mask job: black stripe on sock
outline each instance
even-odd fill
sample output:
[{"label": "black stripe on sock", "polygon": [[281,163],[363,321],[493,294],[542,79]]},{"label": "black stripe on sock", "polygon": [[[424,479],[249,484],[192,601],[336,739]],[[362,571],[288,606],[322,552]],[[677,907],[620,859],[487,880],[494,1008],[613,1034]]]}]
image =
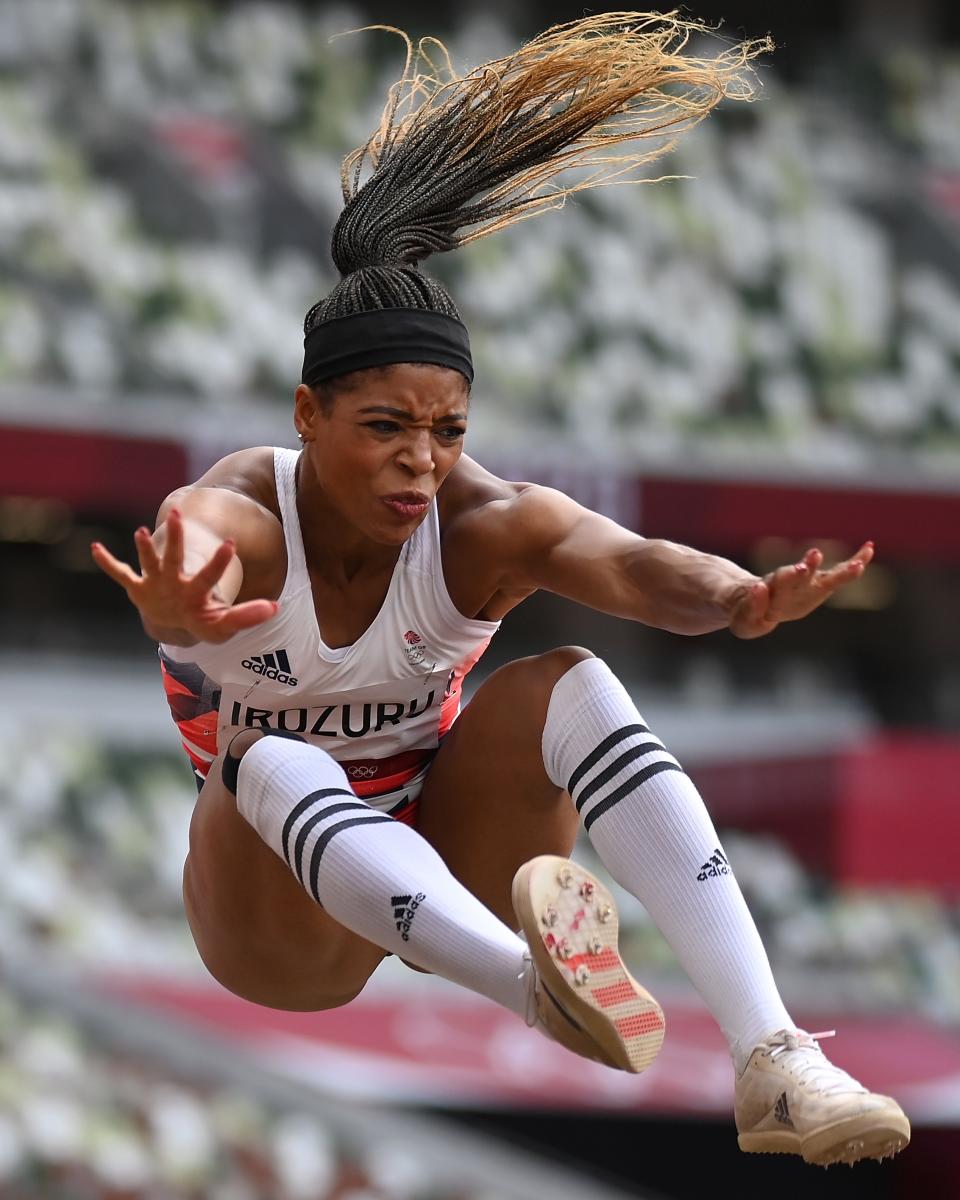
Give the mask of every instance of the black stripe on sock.
[{"label": "black stripe on sock", "polygon": [[304,823],[297,835],[294,847],[294,870],[298,878],[303,882],[301,871],[304,845],[311,830],[321,821],[327,817],[346,810],[361,810],[371,812],[375,811],[367,803],[355,800],[320,807],[318,811],[310,816]]},{"label": "black stripe on sock", "polygon": [[572,795],[574,788],[586,772],[593,766],[611,749],[626,738],[638,733],[650,733],[649,729],[641,723],[624,727],[608,735],[580,764],[573,773],[567,786],[567,791]]},{"label": "black stripe on sock", "polygon": [[652,777],[666,771],[676,771],[683,773],[682,769],[676,762],[665,762],[661,761],[650,765],[639,772],[609,795],[597,803],[586,816],[583,823],[585,831],[589,832],[590,827],[597,818]]},{"label": "black stripe on sock", "polygon": [[393,818],[385,814],[377,814],[371,810],[371,814],[347,819],[328,828],[318,838],[313,850],[310,871],[309,890],[318,904],[321,904],[317,885],[321,858],[327,845],[334,835],[348,828],[365,823],[369,824],[387,822],[396,823]]},{"label": "black stripe on sock", "polygon": [[657,751],[666,752],[664,747],[658,742],[649,742],[629,748],[607,768],[585,786],[576,801],[576,808],[579,813],[587,800],[601,787],[608,782],[631,762],[651,752]]},{"label": "black stripe on sock", "polygon": [[343,788],[328,788],[312,792],[297,804],[291,812],[285,822],[282,831],[282,848],[286,861],[290,866],[289,843],[289,837],[296,822],[315,801],[333,795],[340,795],[347,796],[352,800],[357,801],[355,793]]}]

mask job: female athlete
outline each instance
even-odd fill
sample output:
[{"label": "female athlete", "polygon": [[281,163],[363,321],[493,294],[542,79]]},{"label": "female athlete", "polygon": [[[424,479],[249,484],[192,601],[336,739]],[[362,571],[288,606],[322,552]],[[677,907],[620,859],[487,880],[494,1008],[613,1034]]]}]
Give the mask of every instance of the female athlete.
[{"label": "female athlete", "polygon": [[[909,1123],[895,1101],[869,1092],[825,1058],[814,1036],[797,1029],[782,1003],[755,927],[699,794],[603,662],[574,646],[510,663],[489,677],[459,716],[461,683],[510,609],[541,588],[607,613],[686,635],[725,629],[751,639],[810,613],[839,588],[860,577],[872,557],[871,544],[828,570],[818,549],[760,579],[721,558],[629,532],[550,489],[499,480],[462,454],[473,374],[467,331],[447,290],[418,268],[423,259],[558,204],[574,190],[617,179],[663,151],[665,138],[702,118],[725,96],[746,97],[745,67],[768,43],[747,43],[704,61],[686,52],[695,24],[670,17],[620,12],[555,27],[515,53],[459,77],[429,72],[438,43],[413,47],[375,135],[343,163],[344,208],[331,239],[342,282],[306,314],[304,363],[293,415],[302,450],[254,448],[231,455],[162,503],[155,532],[136,531],[139,573],[95,544],[94,561],[126,591],[160,650],[165,687],[200,786],[184,874],[185,909],[200,954],[212,974],[240,997],[279,1009],[322,1010],[350,1002],[387,953],[488,996],[577,1053],[628,1071],[642,1071],[657,1053],[665,1030],[661,1007],[626,971],[617,951],[617,917],[607,889],[567,858],[581,823],[610,874],[648,908],[727,1037],[735,1067],[735,1116],[743,1150],[794,1153],[819,1164],[892,1154],[909,1141]],[[593,170],[580,184],[550,185],[557,173],[576,164]]]}]

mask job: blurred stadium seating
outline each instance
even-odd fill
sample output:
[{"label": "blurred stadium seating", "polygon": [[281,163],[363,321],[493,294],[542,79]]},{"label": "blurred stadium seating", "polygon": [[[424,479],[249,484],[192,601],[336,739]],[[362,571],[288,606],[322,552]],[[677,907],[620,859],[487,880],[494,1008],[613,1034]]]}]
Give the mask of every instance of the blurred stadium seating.
[{"label": "blurred stadium seating", "polygon": [[[60,959],[90,969],[195,979],[204,975],[182,916],[180,886],[192,800],[186,761],[174,752],[27,736],[21,740],[0,743],[5,768],[0,793],[0,947],[22,948],[30,939],[55,951]],[[960,909],[934,892],[833,887],[820,875],[813,873],[776,837],[728,832],[724,843],[784,986],[800,1005],[813,999],[850,1011],[883,1013],[904,1008],[960,1025]],[[662,975],[673,990],[682,984],[675,958],[637,901],[620,890],[626,945],[647,978]],[[586,839],[577,852],[602,871]]]},{"label": "blurred stadium seating", "polygon": [[[850,1020],[919,1019],[934,1062],[960,1029],[960,879],[952,865],[960,812],[954,740],[960,721],[960,506],[960,67],[951,58],[897,48],[879,63],[788,86],[765,65],[758,103],[715,114],[656,169],[670,180],[588,193],[550,215],[434,261],[470,323],[478,370],[470,448],[496,470],[553,484],[644,533],[692,541],[765,569],[828,534],[838,555],[881,528],[881,560],[866,586],[808,630],[784,630],[758,648],[627,633],[544,606],[508,625],[489,658],[579,639],[611,658],[707,794],[789,1003]],[[0,0],[0,688],[14,697],[0,743],[0,1196],[62,1199],[481,1200],[538,1193],[430,1175],[430,1129],[418,1167],[399,1150],[370,1161],[338,1120],[314,1095],[346,1087],[319,1058],[298,1064],[302,1106],[285,1106],[252,1065],[239,1083],[220,1064],[198,1080],[83,1015],[99,981],[133,979],[187,989],[206,981],[182,915],[179,888],[193,788],[134,618],[88,569],[90,536],[122,538],[171,489],[237,444],[284,440],[306,309],[334,283],[326,242],[339,205],[339,158],[370,132],[402,47],[384,32],[329,39],[369,20],[365,6],[91,0]],[[668,948],[639,905],[621,893],[628,958],[681,1009],[694,1002]],[[513,45],[505,20],[473,10],[445,35],[460,67]],[[930,1121],[960,1124],[960,1073],[911,1092]],[[678,1105],[686,1114],[726,1111],[725,1062]],[[34,959],[59,963],[70,997],[15,981],[14,967]],[[399,1073],[381,1085],[416,1102],[422,1094]],[[384,997],[412,986],[387,963]]]},{"label": "blurred stadium seating", "polygon": [[[685,140],[663,170],[686,178],[652,187],[609,188],[569,204],[564,216],[521,227],[438,263],[476,328],[481,428],[488,435],[539,426],[606,450],[677,452],[689,438],[740,448],[759,442],[789,458],[860,464],[872,445],[913,451],[917,461],[960,448],[960,288],[940,264],[910,255],[898,240],[896,220],[876,217],[877,197],[895,196],[901,180],[888,143],[827,95],[788,92],[763,68],[763,98],[744,112],[721,113]],[[13,1],[0,6],[3,76],[0,91],[0,247],[5,255],[0,383],[70,385],[90,404],[122,391],[134,403],[144,394],[174,390],[197,394],[211,404],[289,395],[302,314],[331,284],[323,237],[338,204],[338,157],[373,125],[377,96],[399,64],[399,46],[384,33],[328,41],[331,33],[363,22],[358,12],[255,3],[219,12],[198,6]],[[915,98],[914,146],[939,163],[951,153],[943,119],[952,76],[945,69],[939,92]],[[451,38],[457,63],[475,63],[481,45],[508,41],[487,24]]]},{"label": "blurred stadium seating", "polygon": [[588,1185],[597,1200],[626,1200],[626,1194],[495,1143],[492,1139],[403,1114],[340,1100],[335,1105],[294,1080],[280,1078],[187,1030],[151,1016],[148,1025],[101,998],[99,1011],[75,1002],[63,1004],[63,978],[45,976],[20,964],[21,978],[13,990],[0,983],[0,1195],[18,1200],[344,1200],[537,1200],[545,1186],[561,1200],[573,1200]]}]

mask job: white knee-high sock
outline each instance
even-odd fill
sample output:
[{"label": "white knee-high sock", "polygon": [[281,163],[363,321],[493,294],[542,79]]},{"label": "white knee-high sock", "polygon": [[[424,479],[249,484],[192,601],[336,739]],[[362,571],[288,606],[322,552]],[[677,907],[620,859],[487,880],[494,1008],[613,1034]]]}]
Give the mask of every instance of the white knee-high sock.
[{"label": "white knee-high sock", "polygon": [[322,749],[289,739],[265,736],[248,749],[240,761],[237,786],[237,808],[271,848],[286,861],[307,891],[337,921],[370,941],[426,969],[481,994],[523,1016],[527,1015],[529,972],[525,943],[455,879],[437,852],[415,830],[364,803],[352,791],[343,769]]},{"label": "white knee-high sock", "polygon": [[795,1027],[781,1001],[760,937],[698,791],[660,741],[650,733],[625,689],[603,661],[593,658],[577,664],[557,682],[550,701],[542,739],[544,762],[550,779],[570,792],[589,838],[612,876],[643,903],[707,1004],[727,1038],[739,1070],[755,1044],[772,1031]]}]

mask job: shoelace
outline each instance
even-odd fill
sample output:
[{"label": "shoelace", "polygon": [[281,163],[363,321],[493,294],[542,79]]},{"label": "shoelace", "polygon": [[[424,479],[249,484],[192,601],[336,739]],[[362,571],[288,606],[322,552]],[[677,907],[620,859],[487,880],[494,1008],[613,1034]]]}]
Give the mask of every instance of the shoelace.
[{"label": "shoelace", "polygon": [[524,966],[517,978],[526,984],[527,992],[527,1002],[524,1020],[529,1028],[537,1025],[538,1011],[536,986],[537,984],[537,973],[534,966],[531,953],[528,949],[523,955]]},{"label": "shoelace", "polygon": [[836,1030],[811,1033],[801,1030],[791,1031],[786,1030],[776,1033],[764,1043],[772,1060],[791,1053],[790,1070],[801,1085],[811,1085],[824,1096],[852,1090],[861,1091],[867,1090],[850,1076],[827,1060],[818,1044],[819,1039],[835,1036]]}]

